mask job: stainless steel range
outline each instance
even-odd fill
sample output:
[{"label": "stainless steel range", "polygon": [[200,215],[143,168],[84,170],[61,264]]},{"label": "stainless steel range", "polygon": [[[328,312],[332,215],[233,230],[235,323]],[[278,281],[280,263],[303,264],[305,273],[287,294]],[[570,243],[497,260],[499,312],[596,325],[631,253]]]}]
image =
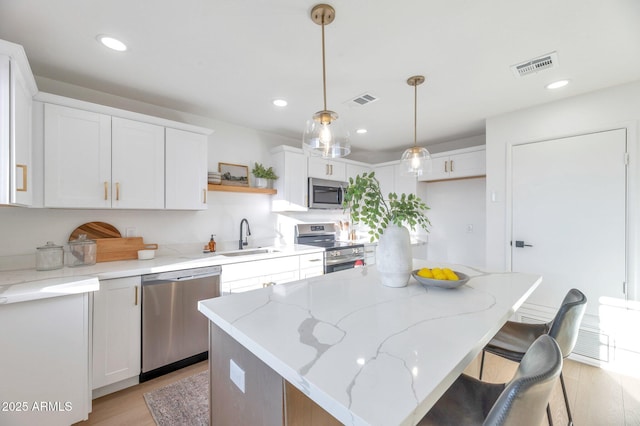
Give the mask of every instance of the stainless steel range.
[{"label": "stainless steel range", "polygon": [[295,226],[295,243],[320,247],[325,248],[324,259],[324,270],[325,274],[355,267],[364,266],[364,244],[337,241],[335,225],[332,223],[321,223],[317,224],[299,224]]}]

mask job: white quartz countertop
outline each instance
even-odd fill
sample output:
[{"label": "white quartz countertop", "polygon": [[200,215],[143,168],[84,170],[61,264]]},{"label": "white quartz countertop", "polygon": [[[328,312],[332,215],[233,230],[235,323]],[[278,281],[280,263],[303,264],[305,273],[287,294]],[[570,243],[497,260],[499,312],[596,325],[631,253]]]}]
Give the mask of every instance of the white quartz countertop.
[{"label": "white quartz countertop", "polygon": [[[412,278],[406,288],[390,288],[380,285],[375,266],[367,266],[239,294],[199,302],[199,310],[213,322],[292,384],[344,424],[353,425],[412,425],[418,422],[499,329],[530,295],[541,281],[540,276],[518,273],[489,273],[461,266],[451,267],[472,277],[466,285],[450,290],[422,286]],[[414,260],[414,268],[440,266],[426,261]]]},{"label": "white quartz countertop", "polygon": [[[239,250],[212,254],[199,252],[191,253],[180,253],[170,256],[162,256],[147,260],[128,260],[98,263],[88,266],[69,267],[48,271],[35,271],[36,268],[4,271],[0,271],[0,305],[4,304],[37,299],[60,296],[66,291],[84,289],[88,291],[98,291],[98,280],[109,279],[209,266],[243,262],[321,252],[325,250],[321,248],[302,245],[286,245],[288,246],[269,247],[270,252],[237,256],[230,256],[224,254],[240,252]],[[244,253],[250,253],[254,248],[244,249]],[[95,287],[88,284],[88,280],[95,283]],[[53,291],[54,287],[61,292]]]}]

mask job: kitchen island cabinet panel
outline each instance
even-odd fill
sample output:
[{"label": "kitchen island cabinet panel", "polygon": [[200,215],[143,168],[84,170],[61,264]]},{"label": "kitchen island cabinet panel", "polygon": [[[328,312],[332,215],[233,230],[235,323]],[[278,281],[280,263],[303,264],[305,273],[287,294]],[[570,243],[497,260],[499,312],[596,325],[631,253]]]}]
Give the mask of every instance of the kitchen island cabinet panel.
[{"label": "kitchen island cabinet panel", "polygon": [[207,137],[208,136],[171,128],[166,128],[165,135],[166,169],[165,208],[175,210],[205,210],[207,206]]},{"label": "kitchen island cabinet panel", "polygon": [[45,192],[44,203],[45,207],[89,208],[109,208],[111,204],[111,117],[107,115],[50,104],[45,104],[45,124],[44,128],[45,150],[45,180],[44,184]]},{"label": "kitchen island cabinet panel", "polygon": [[[96,389],[138,376],[140,372],[141,324],[141,281],[139,276],[100,281],[100,290],[93,294],[93,376],[92,389]],[[99,396],[105,393],[98,393],[93,396]]]}]

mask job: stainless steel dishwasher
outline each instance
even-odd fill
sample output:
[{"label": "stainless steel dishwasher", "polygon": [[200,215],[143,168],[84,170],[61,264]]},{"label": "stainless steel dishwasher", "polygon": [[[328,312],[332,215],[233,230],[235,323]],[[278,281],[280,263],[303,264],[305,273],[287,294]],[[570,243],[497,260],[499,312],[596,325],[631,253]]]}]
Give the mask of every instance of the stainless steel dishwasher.
[{"label": "stainless steel dishwasher", "polygon": [[151,379],[208,358],[208,319],[197,310],[197,301],[220,296],[220,266],[211,266],[191,269],[142,275],[142,365],[140,377],[141,382]]}]

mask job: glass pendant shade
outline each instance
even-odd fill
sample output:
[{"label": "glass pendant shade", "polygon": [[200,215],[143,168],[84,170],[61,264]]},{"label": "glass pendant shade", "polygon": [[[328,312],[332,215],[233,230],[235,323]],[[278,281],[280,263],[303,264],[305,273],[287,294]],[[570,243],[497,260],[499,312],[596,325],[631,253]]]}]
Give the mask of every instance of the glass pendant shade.
[{"label": "glass pendant shade", "polygon": [[338,158],[348,155],[351,151],[349,140],[349,133],[342,128],[341,124],[337,120],[338,116],[334,111],[323,110],[314,114],[313,118],[307,121],[306,128],[303,137],[303,149],[311,155],[316,156],[321,156],[327,158]]},{"label": "glass pendant shade", "polygon": [[405,150],[401,158],[401,167],[403,174],[417,176],[421,176],[428,162],[431,159],[430,154],[426,148],[415,146]]}]

